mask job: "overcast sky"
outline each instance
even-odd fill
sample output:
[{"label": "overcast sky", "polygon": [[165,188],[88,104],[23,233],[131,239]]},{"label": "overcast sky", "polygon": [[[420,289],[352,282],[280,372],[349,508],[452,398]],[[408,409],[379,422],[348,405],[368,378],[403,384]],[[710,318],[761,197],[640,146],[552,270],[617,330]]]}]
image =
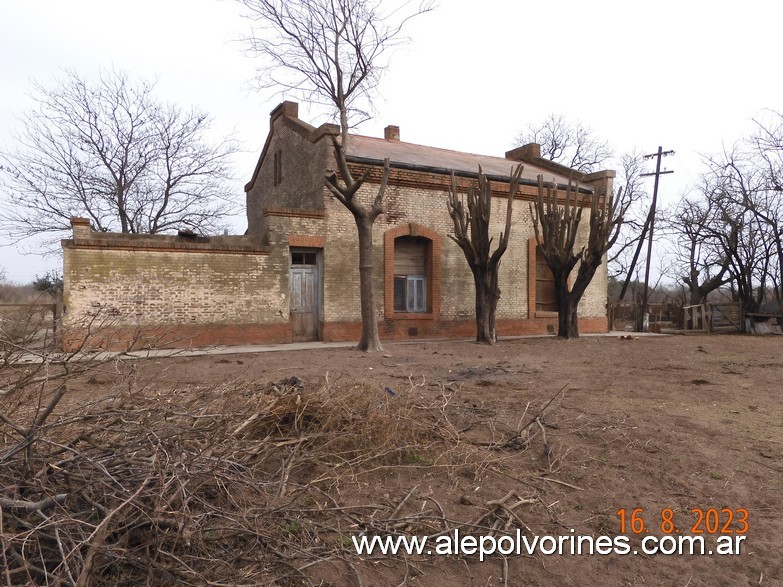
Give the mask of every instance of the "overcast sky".
[{"label": "overcast sky", "polygon": [[[437,10],[412,22],[407,31],[413,43],[396,51],[380,87],[374,119],[359,128],[360,133],[380,137],[386,124],[400,125],[402,141],[499,156],[514,146],[514,137],[529,125],[557,112],[590,127],[620,152],[636,149],[651,153],[660,145],[677,153],[663,162],[676,173],[661,178],[661,196],[666,202],[678,199],[701,172],[699,153],[717,152],[751,129],[751,119],[764,108],[783,109],[783,77],[778,73],[783,3],[751,0],[744,3],[690,0],[646,2],[610,1],[510,2],[506,0],[441,0]],[[216,116],[218,133],[236,132],[246,152],[236,156],[237,196],[243,198],[242,184],[249,179],[268,130],[268,114],[283,97],[257,94],[249,89],[255,66],[237,41],[250,25],[241,16],[241,6],[232,0],[0,0],[0,148],[11,148],[19,117],[30,105],[30,80],[49,86],[67,67],[90,79],[102,68],[118,68],[137,78],[158,79],[158,97],[186,106],[197,105]],[[20,255],[17,247],[0,247],[0,264],[14,281],[25,282],[61,261]],[[320,114],[300,105],[300,117],[309,121]],[[236,232],[242,233],[247,225],[243,216],[235,221]]]}]

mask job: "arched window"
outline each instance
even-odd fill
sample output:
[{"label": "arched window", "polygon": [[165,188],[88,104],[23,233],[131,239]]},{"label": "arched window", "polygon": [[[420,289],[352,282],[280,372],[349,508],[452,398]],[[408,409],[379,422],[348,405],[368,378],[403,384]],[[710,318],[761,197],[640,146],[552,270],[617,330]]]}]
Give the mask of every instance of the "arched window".
[{"label": "arched window", "polygon": [[394,312],[423,313],[428,311],[427,285],[429,270],[430,242],[427,238],[410,236],[400,236],[394,240]]},{"label": "arched window", "polygon": [[387,319],[418,320],[438,320],[440,316],[441,237],[436,231],[415,223],[406,223],[394,227],[384,232],[384,314]]}]

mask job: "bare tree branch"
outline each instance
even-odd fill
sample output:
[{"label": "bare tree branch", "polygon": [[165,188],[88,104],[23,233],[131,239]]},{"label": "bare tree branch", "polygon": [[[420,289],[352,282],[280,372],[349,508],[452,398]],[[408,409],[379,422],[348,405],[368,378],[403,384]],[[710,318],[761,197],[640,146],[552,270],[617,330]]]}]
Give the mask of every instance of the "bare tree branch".
[{"label": "bare tree branch", "polygon": [[597,138],[590,128],[584,126],[579,122],[572,122],[568,120],[561,114],[550,114],[545,120],[538,124],[531,124],[526,131],[521,132],[515,140],[516,145],[520,146],[530,143],[537,143],[541,145],[541,156],[581,172],[587,173],[596,171],[612,157],[612,150],[607,141]]},{"label": "bare tree branch", "polygon": [[38,235],[60,238],[70,231],[70,218],[74,216],[89,217],[94,230],[130,233],[155,233],[185,227],[204,232],[222,230],[222,219],[236,209],[227,180],[231,179],[230,160],[238,147],[230,137],[213,145],[206,140],[212,119],[198,109],[184,110],[176,106],[157,102],[153,96],[154,84],[147,82],[132,83],[123,72],[104,72],[94,85],[73,71],[69,72],[51,89],[34,83],[36,106],[23,117],[25,127],[14,150],[0,154],[0,186],[4,208],[0,212],[0,224],[16,241]]}]

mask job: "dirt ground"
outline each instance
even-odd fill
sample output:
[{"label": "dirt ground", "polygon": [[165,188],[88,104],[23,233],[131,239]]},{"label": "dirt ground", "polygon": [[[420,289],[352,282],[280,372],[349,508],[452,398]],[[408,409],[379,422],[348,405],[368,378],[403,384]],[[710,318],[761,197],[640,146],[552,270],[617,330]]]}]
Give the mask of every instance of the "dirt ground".
[{"label": "dirt ground", "polygon": [[[493,347],[464,342],[388,343],[384,353],[370,355],[347,349],[137,360],[131,376],[110,363],[84,376],[67,400],[71,405],[133,386],[158,398],[172,392],[186,395],[230,382],[247,390],[296,376],[304,389],[337,394],[360,387],[382,409],[399,401],[409,419],[436,414],[437,434],[400,452],[399,459],[322,485],[343,517],[331,520],[329,528],[341,527],[344,544],[342,555],[311,564],[303,572],[313,585],[529,586],[612,585],[783,585],[783,385],[783,337],[719,336],[675,336],[622,339],[618,336],[567,341],[545,338],[502,341]],[[379,518],[399,534],[434,534],[449,521],[471,524],[497,536],[520,529],[525,536],[628,535],[637,555],[495,554],[480,562],[477,555],[358,556],[346,536],[380,534]],[[721,534],[735,538],[747,510],[747,530],[738,556],[641,554],[641,538],[664,535],[661,522],[671,515],[673,536],[702,530],[711,549]],[[304,510],[288,511],[287,532],[304,532],[312,544],[324,544],[331,532]],[[303,486],[328,478],[329,470],[294,470],[288,483]],[[631,513],[636,507],[649,532],[631,532]],[[717,510],[699,522],[690,510]],[[623,532],[618,511],[625,508],[627,529]]]}]

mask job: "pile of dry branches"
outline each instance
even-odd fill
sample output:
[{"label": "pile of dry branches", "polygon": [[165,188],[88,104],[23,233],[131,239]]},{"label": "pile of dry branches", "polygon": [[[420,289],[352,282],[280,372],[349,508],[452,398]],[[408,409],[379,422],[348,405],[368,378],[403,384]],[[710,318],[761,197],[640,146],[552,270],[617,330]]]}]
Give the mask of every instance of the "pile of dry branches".
[{"label": "pile of dry branches", "polygon": [[[524,527],[515,509],[536,500],[513,493],[483,505],[475,519],[459,520],[434,495],[420,496],[415,486],[404,495],[383,495],[384,476],[401,467],[440,467],[445,475],[472,475],[508,450],[524,450],[541,425],[537,415],[526,426],[488,444],[468,442],[446,387],[434,401],[416,393],[385,392],[357,383],[300,380],[294,377],[271,383],[229,382],[217,387],[181,387],[169,390],[136,380],[134,362],[111,358],[102,363],[67,360],[19,366],[7,355],[0,369],[0,562],[2,583],[75,586],[119,584],[173,585],[311,584],[312,573],[350,573],[362,584],[360,565],[351,537],[362,534],[443,534],[459,527],[468,532],[502,532],[511,527]],[[124,384],[112,393],[84,402],[84,388],[68,400],[89,374],[103,368],[119,371]]]}]

